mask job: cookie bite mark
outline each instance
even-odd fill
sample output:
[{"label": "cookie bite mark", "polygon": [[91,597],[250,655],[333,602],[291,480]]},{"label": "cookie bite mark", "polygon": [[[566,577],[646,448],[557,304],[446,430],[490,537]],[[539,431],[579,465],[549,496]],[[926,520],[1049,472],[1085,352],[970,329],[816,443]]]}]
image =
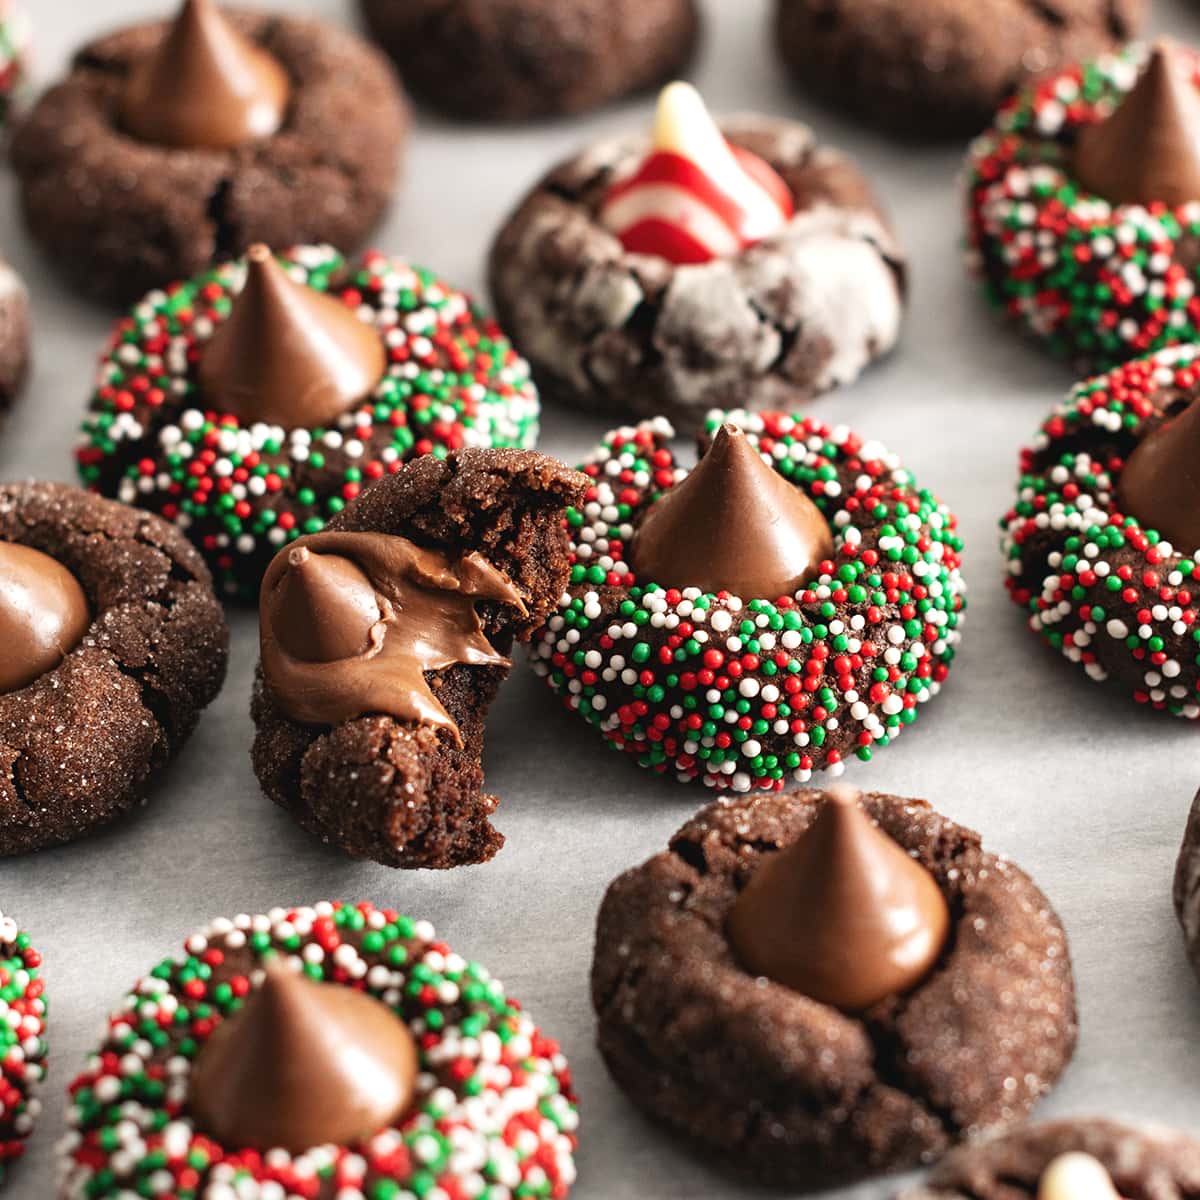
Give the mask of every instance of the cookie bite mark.
[{"label": "cookie bite mark", "polygon": [[475,601],[488,598],[526,613],[521,594],[509,578],[475,551],[454,562],[403,537],[371,533],[325,533],[307,537],[280,554],[264,576],[260,625],[263,677],[282,709],[292,719],[311,724],[332,724],[370,713],[385,713],[402,720],[443,729],[461,745],[459,728],[429,687],[426,676],[458,664],[509,669],[512,661],[495,651],[483,632]]},{"label": "cookie bite mark", "polygon": [[482,754],[486,714],[511,664],[510,649],[544,621],[563,591],[568,570],[565,506],[581,502],[586,480],[550,458],[529,452],[493,450],[419,458],[367,491],[322,533],[281,554],[263,585],[263,656],[251,710],[256,724],[253,764],[265,792],[311,832],[348,853],[399,867],[448,867],[490,859],[504,840],[490,822],[499,800],[483,791]]},{"label": "cookie bite mark", "polygon": [[0,660],[0,693],[11,692],[23,687],[53,668],[81,641],[92,621],[87,598],[76,577],[53,557],[33,548],[12,542],[0,542],[0,644],[5,648]]},{"label": "cookie bite mark", "polygon": [[375,997],[335,983],[318,982],[272,958],[264,965],[262,981],[240,1008],[219,1023],[194,1060],[188,1103],[198,1129],[222,1143],[267,1151],[279,1148],[296,1155],[319,1145],[361,1143],[405,1118],[417,1086],[418,1050],[409,1027]]},{"label": "cookie bite mark", "polygon": [[1132,88],[1119,101],[1109,116],[1080,129],[1072,159],[1075,176],[1084,187],[1115,204],[1162,204],[1176,206],[1200,199],[1200,94],[1195,81],[1195,67],[1191,57],[1168,41],[1156,41]]},{"label": "cookie bite mark", "polygon": [[366,400],[377,387],[389,364],[381,333],[338,298],[290,278],[268,247],[258,244],[247,251],[245,278],[228,314],[199,353],[198,381],[207,402],[248,425],[263,421],[286,430],[330,426],[349,409]]},{"label": "cookie bite mark", "polygon": [[277,60],[228,23],[213,0],[184,0],[181,10],[154,52],[135,65],[125,84],[120,107],[123,128],[143,141],[174,147],[228,149],[274,134],[284,121],[291,90],[287,72]]},{"label": "cookie bite mark", "polygon": [[935,878],[875,825],[861,807],[858,794],[848,787],[829,790],[811,827],[789,847],[764,857],[729,912],[727,928],[734,950],[747,968],[820,1002],[851,1011],[863,1011],[887,997],[916,988],[942,955],[950,931],[950,911]]}]

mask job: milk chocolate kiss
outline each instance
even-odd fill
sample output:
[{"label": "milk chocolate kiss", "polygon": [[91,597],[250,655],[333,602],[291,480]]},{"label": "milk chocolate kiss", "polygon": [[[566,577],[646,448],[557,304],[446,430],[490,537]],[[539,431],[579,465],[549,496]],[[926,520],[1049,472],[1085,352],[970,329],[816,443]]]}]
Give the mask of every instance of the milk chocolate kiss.
[{"label": "milk chocolate kiss", "polygon": [[751,972],[767,977],[817,1001],[849,1011],[862,1011],[887,996],[907,991],[920,982],[939,958],[950,931],[949,907],[934,878],[870,820],[852,789],[830,789],[812,826],[794,844],[764,857],[735,901],[726,928],[736,955]]},{"label": "milk chocolate kiss", "polygon": [[802,491],[769,467],[737,427],[726,423],[717,432],[708,450],[684,480],[651,506],[642,519],[632,544],[630,565],[641,580],[675,588],[694,586],[706,592],[726,591],[743,598],[773,599],[792,593],[819,573],[821,561],[832,557],[833,543],[828,521]]},{"label": "milk chocolate kiss", "polygon": [[77,579],[56,559],[33,548],[10,542],[0,542],[0,659],[0,693],[8,693],[25,686],[57,665],[81,640],[91,622],[87,599]]},{"label": "milk chocolate kiss", "polygon": [[379,1000],[340,984],[315,982],[283,966],[268,965],[262,985],[250,994],[242,1008],[215,1028],[196,1058],[191,1075],[189,1105],[197,1128],[229,1147],[265,1150],[280,1148],[295,1154],[324,1144],[353,1145],[399,1120],[411,1105],[418,1071],[416,1045],[407,1025]]},{"label": "milk chocolate kiss", "polygon": [[525,610],[518,589],[504,573],[474,552],[454,562],[439,552],[422,548],[402,537],[384,534],[326,532],[302,538],[275,557],[264,576],[260,604],[260,637],[263,675],[281,709],[295,720],[310,724],[332,724],[370,713],[389,714],[402,720],[444,728],[460,741],[458,727],[431,690],[424,674],[459,664],[508,667],[511,662],[492,647],[483,632],[474,601],[488,598]]},{"label": "milk chocolate kiss", "polygon": [[1200,94],[1192,81],[1192,60],[1166,41],[1156,42],[1137,82],[1108,118],[1080,130],[1074,154],[1074,176],[1084,188],[1114,203],[1148,204],[1155,201],[1174,206],[1200,199]]},{"label": "milk chocolate kiss", "polygon": [[1143,439],[1130,455],[1117,480],[1117,503],[1124,514],[1135,517],[1144,528],[1154,530],[1185,555],[1200,551],[1200,403],[1193,399],[1184,410]]},{"label": "milk chocolate kiss", "polygon": [[290,82],[282,65],[229,24],[212,0],[187,0],[155,51],[133,67],[127,80],[121,106],[121,120],[126,131],[142,141],[179,148],[229,149],[274,134],[283,122],[289,100]]},{"label": "milk chocolate kiss", "polygon": [[387,360],[381,336],[339,300],[291,279],[266,246],[254,245],[247,254],[245,283],[225,321],[220,324],[200,353],[199,376],[205,406],[235,415],[244,423],[264,422],[293,429],[326,426],[370,394],[384,374]]}]

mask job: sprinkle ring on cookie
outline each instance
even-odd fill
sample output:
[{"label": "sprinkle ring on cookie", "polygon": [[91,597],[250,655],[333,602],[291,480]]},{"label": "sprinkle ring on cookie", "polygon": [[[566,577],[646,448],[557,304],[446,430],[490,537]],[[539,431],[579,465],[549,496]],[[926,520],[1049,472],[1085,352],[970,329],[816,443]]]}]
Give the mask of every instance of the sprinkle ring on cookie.
[{"label": "sprinkle ring on cookie", "polygon": [[[165,960],[135,986],[111,1020],[104,1043],[71,1088],[70,1131],[60,1146],[60,1196],[74,1200],[162,1193],[213,1200],[289,1197],[378,1200],[408,1196],[564,1198],[574,1181],[576,1112],[566,1060],[485,969],[454,954],[426,923],[369,905],[323,904],[216,921],[187,940],[185,958]],[[319,1003],[331,1023],[351,998],[326,989],[347,989],[379,1020],[407,1028],[416,1045],[414,1089],[406,1111],[387,1127],[353,1144],[324,1143],[298,1152],[229,1144],[199,1131],[194,1102],[212,1078],[200,1079],[225,1029],[251,1012],[276,972],[290,978],[289,987],[326,995]],[[305,1027],[306,1041],[291,1047],[300,1070],[329,1051],[319,1019]],[[370,1067],[371,1045],[355,1046],[358,1068]],[[280,1006],[278,1028],[287,1031],[297,1009]]]},{"label": "sprinkle ring on cookie", "polygon": [[31,1134],[41,1109],[40,1101],[34,1095],[45,1074],[46,1043],[44,1038],[46,1006],[39,971],[42,956],[32,946],[28,935],[19,931],[14,920],[0,912],[0,1183],[4,1182],[10,1164],[23,1154],[25,1141]]},{"label": "sprinkle ring on cookie", "polygon": [[225,265],[166,291],[153,291],[119,323],[103,358],[77,456],[81,477],[92,489],[154,511],[179,525],[205,554],[224,593],[251,598],[271,557],[287,542],[318,529],[371,482],[396,471],[407,458],[469,447],[530,447],[536,439],[540,405],[526,365],[495,326],[470,299],[419,267],[372,252],[352,267],[331,247],[300,247],[279,256],[294,281],[341,299],[363,322],[377,330],[387,350],[387,370],[367,397],[321,427],[286,427],[274,422],[244,420],[215,408],[201,392],[199,366],[205,345],[227,318],[246,273],[240,264]]},{"label": "sprinkle ring on cookie", "polygon": [[[1009,575],[1006,585],[1014,601],[1029,611],[1030,628],[1095,680],[1113,679],[1130,691],[1137,702],[1190,719],[1200,718],[1200,626],[1197,621],[1200,580],[1200,535],[1194,545],[1174,544],[1145,517],[1155,499],[1136,486],[1128,468],[1142,447],[1161,447],[1160,432],[1194,460],[1194,398],[1200,390],[1200,346],[1171,347],[1079,384],[1044,423],[1032,447],[1022,451],[1018,500],[1001,521]],[[1170,512],[1196,512],[1169,488],[1186,482],[1184,471],[1154,471]],[[1128,509],[1137,502],[1144,524]],[[1193,416],[1190,426],[1179,413]]]},{"label": "sprinkle ring on cookie", "polygon": [[[1052,349],[1087,370],[1102,370],[1166,345],[1200,339],[1200,300],[1194,292],[1200,240],[1200,198],[1181,204],[1111,202],[1080,184],[1072,163],[1078,136],[1112,112],[1133,89],[1147,49],[1135,47],[1065,70],[1014,96],[999,110],[992,128],[973,143],[967,163],[966,192],[970,267],[983,282],[990,301]],[[1181,46],[1174,51],[1195,84],[1200,58]]]},{"label": "sprinkle ring on cookie", "polygon": [[739,427],[777,473],[813,499],[832,532],[833,552],[794,593],[770,598],[665,587],[636,575],[626,558],[650,505],[686,478],[667,443],[674,431],[662,418],[613,431],[581,469],[596,482],[582,510],[568,510],[575,565],[559,610],[534,642],[533,669],[616,748],[636,756],[643,767],[724,790],[780,789],[824,769],[839,774],[848,755],[868,760],[917,717],[918,705],[938,693],[959,642],[964,595],[956,520],[886,449],[847,430],[786,413],[709,413],[703,445],[726,423]]}]

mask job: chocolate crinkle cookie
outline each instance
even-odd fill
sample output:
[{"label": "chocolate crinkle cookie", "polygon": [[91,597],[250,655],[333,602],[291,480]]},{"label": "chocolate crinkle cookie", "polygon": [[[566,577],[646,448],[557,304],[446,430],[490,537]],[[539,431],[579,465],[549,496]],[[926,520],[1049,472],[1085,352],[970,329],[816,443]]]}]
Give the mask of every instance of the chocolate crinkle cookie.
[{"label": "chocolate crinkle cookie", "polygon": [[1179,919],[1183,928],[1188,955],[1196,972],[1200,977],[1200,793],[1198,793],[1190,813],[1177,865],[1174,884],[1174,902]]},{"label": "chocolate crinkle cookie", "polygon": [[528,450],[463,450],[443,459],[425,455],[372,487],[317,534],[293,543],[278,556],[264,578],[261,606],[262,659],[253,700],[255,770],[266,793],[308,830],[351,854],[399,867],[447,867],[489,860],[504,840],[489,822],[499,799],[484,792],[481,761],[486,713],[508,671],[513,642],[527,640],[553,609],[566,583],[570,563],[564,521],[567,504],[580,504],[587,479],[553,459]]},{"label": "chocolate crinkle cookie", "polygon": [[903,1192],[898,1200],[1076,1200],[1193,1200],[1200,1195],[1200,1141],[1166,1129],[1132,1126],[1102,1118],[1069,1119],[1017,1129],[1011,1133],[955,1150],[941,1162],[928,1180]]},{"label": "chocolate crinkle cookie", "polygon": [[581,112],[669,79],[687,67],[698,41],[700,22],[696,0],[557,0],[550,5],[537,0],[491,0],[483,5],[470,0],[359,0],[370,30],[395,60],[407,85],[420,97],[454,117],[493,121],[530,119]]},{"label": "chocolate crinkle cookie", "polygon": [[647,416],[660,414],[693,428],[710,408],[785,409],[856,377],[867,363],[891,349],[898,337],[904,298],[904,257],[863,175],[845,155],[817,145],[808,126],[755,115],[728,119],[720,127],[731,146],[755,155],[777,173],[791,196],[794,212],[778,232],[730,256],[679,265],[651,254],[630,253],[600,219],[600,211],[615,182],[632,174],[651,144],[644,138],[611,139],[556,167],[523,199],[496,238],[490,254],[490,285],[499,321],[531,364],[543,394],[573,406]]},{"label": "chocolate crinkle cookie", "polygon": [[31,325],[28,293],[22,280],[8,264],[0,260],[0,422],[4,419],[19,395],[28,376],[31,354]]},{"label": "chocolate crinkle cookie", "polygon": [[1146,0],[895,0],[777,0],[776,46],[798,85],[840,109],[891,132],[918,139],[951,138],[971,134],[983,127],[998,104],[1014,89],[1067,64],[1117,48],[1136,33],[1150,5]]},{"label": "chocolate crinkle cookie", "polygon": [[224,680],[229,634],[206,567],[185,536],[157,517],[61,484],[29,483],[0,485],[0,634],[6,649],[0,668],[0,856],[76,839],[134,806],[144,797],[148,785],[181,748]]},{"label": "chocolate crinkle cookie", "polygon": [[[854,803],[834,793],[801,790],[782,795],[747,797],[710,805],[675,834],[668,849],[613,882],[600,910],[592,981],[600,1050],[619,1085],[638,1106],[737,1173],[779,1186],[809,1187],[935,1160],[957,1140],[1021,1120],[1062,1073],[1077,1038],[1074,987],[1065,932],[1047,900],[1022,870],[981,848],[979,835],[944,818],[923,801],[869,793]],[[796,858],[773,875],[768,864],[804,845],[815,853],[810,901],[826,887],[821,920],[855,928],[855,937],[825,938],[821,923],[786,928],[804,879]],[[887,961],[886,941],[897,928],[931,930],[921,947],[932,954],[908,988],[896,987],[895,967],[912,968],[910,945]],[[871,865],[872,879],[887,879],[847,907],[844,880],[828,863]],[[776,980],[772,959],[791,946],[798,990]],[[811,998],[819,981],[842,1007]],[[904,921],[886,920],[880,901],[894,902]],[[765,953],[756,970],[743,965],[749,949]],[[756,889],[766,906],[742,906]]]},{"label": "chocolate crinkle cookie", "polygon": [[[407,105],[385,57],[361,39],[320,21],[284,15],[219,9],[209,0],[187,0],[175,21],[129,27],[81,48],[66,78],[43,95],[16,134],[11,153],[31,234],[82,290],[105,300],[130,303],[151,289],[198,274],[214,262],[235,257],[257,241],[274,246],[327,242],[348,251],[360,245],[384,213],[396,180],[408,124]],[[233,59],[232,79],[221,77]],[[197,93],[189,109],[188,88]]]}]

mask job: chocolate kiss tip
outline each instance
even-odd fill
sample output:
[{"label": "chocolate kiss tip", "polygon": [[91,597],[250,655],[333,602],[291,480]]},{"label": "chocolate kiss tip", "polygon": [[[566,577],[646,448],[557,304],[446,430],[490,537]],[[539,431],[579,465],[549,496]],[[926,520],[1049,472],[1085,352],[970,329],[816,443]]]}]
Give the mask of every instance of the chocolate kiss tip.
[{"label": "chocolate kiss tip", "polygon": [[262,620],[285,653],[301,662],[330,663],[362,655],[370,648],[372,632],[382,616],[373,583],[355,563],[338,555],[312,554],[307,547],[295,547],[288,553],[288,567],[272,593],[265,598]]},{"label": "chocolate kiss tip", "polygon": [[809,828],[789,846],[764,856],[730,909],[727,930],[731,946],[747,969],[822,1003],[853,1012],[862,1011],[889,996],[907,992],[920,983],[940,957],[950,930],[949,907],[934,877],[874,823],[850,788],[828,792]]},{"label": "chocolate kiss tip", "polygon": [[248,423],[261,422],[290,429],[325,427],[367,397],[383,376],[388,364],[381,335],[338,299],[292,279],[267,246],[257,244],[247,253],[245,282],[229,313],[202,351],[199,366],[200,383],[207,403]]},{"label": "chocolate kiss tip", "polygon": [[186,0],[156,48],[131,69],[121,101],[122,124],[129,133],[143,141],[179,148],[226,150],[275,134],[284,120],[291,90],[288,74],[280,64],[228,21],[212,0]]},{"label": "chocolate kiss tip", "polygon": [[225,1144],[265,1150],[280,1148],[295,1154],[323,1144],[352,1145],[397,1121],[411,1104],[418,1071],[416,1045],[407,1025],[380,1001],[344,985],[315,982],[281,965],[268,963],[260,986],[249,996],[242,1008],[219,1025],[203,1045],[192,1070],[190,1105],[197,1127]]},{"label": "chocolate kiss tip", "polygon": [[767,465],[739,427],[728,422],[718,429],[707,452],[691,472],[644,513],[631,549],[632,567],[642,580],[666,587],[696,587],[711,593],[725,591],[744,599],[773,599],[792,593],[819,573],[821,563],[832,556],[833,542],[827,520],[806,494]]},{"label": "chocolate kiss tip", "polygon": [[1136,82],[1108,117],[1080,130],[1074,155],[1074,172],[1080,185],[1114,203],[1149,204],[1157,201],[1174,207],[1200,198],[1200,93],[1195,86],[1193,58],[1167,39],[1155,42]]}]

